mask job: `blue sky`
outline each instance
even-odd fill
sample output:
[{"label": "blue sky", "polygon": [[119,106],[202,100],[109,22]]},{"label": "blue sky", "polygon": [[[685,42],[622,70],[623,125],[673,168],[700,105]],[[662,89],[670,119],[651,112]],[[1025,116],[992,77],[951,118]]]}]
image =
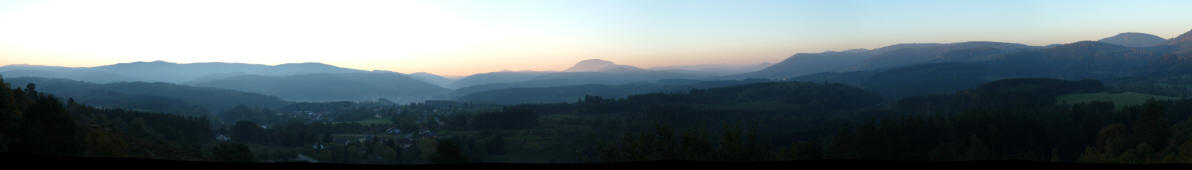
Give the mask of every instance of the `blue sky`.
[{"label": "blue sky", "polygon": [[1042,45],[1099,39],[1122,32],[1144,32],[1167,38],[1192,30],[1192,1],[1124,1],[1068,0],[1032,1],[1006,0],[939,1],[847,0],[813,1],[784,0],[780,1],[740,0],[736,1],[620,0],[524,0],[375,1],[239,0],[176,1],[164,0],[45,1],[6,0],[0,4],[0,46],[0,65],[19,64],[94,66],[123,62],[161,60],[180,62],[237,62],[271,64],[298,62],[321,62],[352,68],[461,75],[502,70],[561,70],[582,59],[599,58],[641,67],[701,64],[747,64],[779,61],[795,53],[880,47],[898,43],[938,43],[972,41],[997,41]]}]

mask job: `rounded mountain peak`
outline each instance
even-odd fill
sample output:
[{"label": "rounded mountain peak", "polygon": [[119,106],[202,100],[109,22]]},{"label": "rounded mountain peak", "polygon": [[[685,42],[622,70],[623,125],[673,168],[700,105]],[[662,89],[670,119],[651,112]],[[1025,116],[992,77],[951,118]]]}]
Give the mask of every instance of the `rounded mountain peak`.
[{"label": "rounded mountain peak", "polygon": [[589,60],[584,60],[576,64],[577,66],[582,65],[604,66],[616,65],[616,64],[610,61],[599,59],[587,59]]},{"label": "rounded mountain peak", "polygon": [[584,60],[576,64],[572,67],[564,71],[567,72],[597,72],[620,71],[626,71],[641,70],[635,67],[623,65],[618,65],[610,61],[599,59],[587,59],[589,60]]},{"label": "rounded mountain peak", "polygon": [[1153,35],[1144,33],[1130,32],[1121,33],[1111,37],[1104,38],[1097,41],[1100,42],[1118,45],[1129,47],[1146,47],[1159,45],[1164,44],[1166,40],[1158,36]]}]

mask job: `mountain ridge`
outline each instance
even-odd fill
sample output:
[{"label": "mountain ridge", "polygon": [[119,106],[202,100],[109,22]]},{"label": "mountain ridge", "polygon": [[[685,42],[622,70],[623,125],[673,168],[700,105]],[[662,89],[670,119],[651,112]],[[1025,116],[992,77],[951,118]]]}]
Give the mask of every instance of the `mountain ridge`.
[{"label": "mountain ridge", "polygon": [[1189,43],[1192,42],[1192,30],[1189,31],[1184,33],[1176,37],[1169,40],[1171,44]]},{"label": "mountain ridge", "polygon": [[97,83],[105,83],[129,81],[184,83],[216,75],[258,74],[263,75],[287,75],[317,73],[333,73],[366,72],[361,70],[344,68],[317,62],[291,63],[273,65],[219,62],[177,63],[157,60],[147,62],[143,61],[113,64],[91,67],[58,67],[54,66],[34,67],[23,65],[9,65],[0,67],[0,72],[13,77],[35,77],[62,78]]},{"label": "mountain ridge", "polygon": [[644,70],[633,66],[623,65],[619,65],[613,62],[605,60],[599,59],[586,59],[588,60],[583,60],[577,63],[571,67],[562,72],[625,72],[642,71]]},{"label": "mountain ridge", "polygon": [[379,98],[384,98],[399,102],[413,102],[434,98],[447,92],[449,89],[415,79],[400,73],[377,71],[372,72],[334,73],[303,74],[280,76],[254,75],[244,75],[192,83],[196,86],[229,89],[271,95],[294,101],[349,101],[375,100]]},{"label": "mountain ridge", "polygon": [[[891,68],[935,62],[966,61],[956,56],[943,56],[951,51],[958,50],[984,48],[998,49],[995,54],[987,54],[971,57],[986,57],[998,54],[1005,54],[1041,48],[1022,44],[986,41],[967,41],[954,43],[908,43],[896,44],[874,49],[856,49],[844,51],[827,51],[819,53],[797,53],[777,63],[758,71],[729,76],[725,77],[731,79],[756,78],[763,78],[780,79],[829,72],[837,72],[860,71]],[[949,60],[940,60],[945,57],[949,57]]]},{"label": "mountain ridge", "polygon": [[1101,42],[1106,43],[1119,45],[1129,47],[1147,47],[1161,45],[1167,43],[1168,40],[1154,35],[1144,33],[1132,32],[1127,32],[1123,33],[1120,33],[1116,35],[1098,40],[1097,42]]}]

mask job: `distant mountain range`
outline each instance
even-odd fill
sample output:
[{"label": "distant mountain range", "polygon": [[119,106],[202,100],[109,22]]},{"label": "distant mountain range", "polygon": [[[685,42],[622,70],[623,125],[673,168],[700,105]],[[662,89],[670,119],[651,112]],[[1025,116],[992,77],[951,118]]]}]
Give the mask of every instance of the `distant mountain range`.
[{"label": "distant mountain range", "polygon": [[645,83],[667,79],[697,79],[705,76],[665,71],[648,70],[626,65],[619,65],[609,61],[597,59],[590,59],[579,62],[572,67],[561,72],[498,72],[479,74],[466,77],[453,84],[457,89],[450,95],[456,97],[482,91],[515,88],[530,88],[593,84],[598,85],[616,85],[632,83]]},{"label": "distant mountain range", "polygon": [[[1145,47],[1131,47],[1103,42],[1085,41],[1043,48],[1013,52],[990,52],[985,54],[998,54],[984,61],[952,62],[931,62],[887,69],[875,69],[860,71],[823,72],[814,74],[789,77],[788,80],[820,82],[837,82],[856,86],[875,91],[889,97],[902,97],[929,94],[940,94],[972,87],[979,84],[1000,79],[1026,77],[1066,79],[1070,80],[1091,79],[1122,83],[1133,81],[1164,79],[1171,80],[1162,76],[1153,76],[1153,73],[1184,75],[1192,72],[1177,70],[1181,68],[1192,68],[1192,65],[1175,63],[1184,51],[1192,51],[1190,47],[1173,39],[1166,43]],[[1149,71],[1156,68],[1167,68],[1167,71]],[[1127,36],[1136,36],[1136,34],[1123,34]],[[946,53],[954,53],[959,50],[954,50]]]},{"label": "distant mountain range", "polygon": [[997,58],[1002,54],[1018,52],[1042,48],[1020,44],[993,42],[964,42],[958,43],[936,44],[932,43],[926,44],[898,44],[871,50],[865,49],[859,49],[837,52],[832,51],[821,53],[804,53],[796,54],[778,63],[759,71],[730,76],[728,77],[733,79],[748,78],[774,78],[778,79],[827,72],[862,71],[892,68],[920,64],[942,62],[963,62],[991,60]]},{"label": "distant mountain range", "polygon": [[766,82],[770,82],[770,80],[759,79],[706,81],[702,80],[669,79],[650,82],[645,82],[616,85],[590,84],[573,85],[542,87],[510,88],[496,88],[488,90],[468,92],[460,91],[457,100],[465,102],[488,104],[510,104],[533,103],[561,103],[574,102],[586,96],[597,96],[609,98],[620,98],[636,94],[659,92],[685,92],[692,89],[705,89]]},{"label": "distant mountain range", "polygon": [[1169,40],[1169,44],[1178,45],[1183,44],[1187,44],[1192,43],[1192,31],[1187,32],[1182,34],[1181,35]]},{"label": "distant mountain range", "polygon": [[[696,80],[712,76],[710,69],[732,70],[741,67],[755,67],[746,69],[760,69],[763,65],[711,65],[668,67],[664,71],[617,64],[607,60],[591,59],[579,62],[570,68],[560,72],[499,72],[476,74],[456,80],[428,73],[405,74],[383,71],[365,71],[338,67],[320,63],[305,63],[283,64],[274,66],[255,64],[227,63],[198,63],[182,64],[160,61],[124,63],[94,67],[77,68],[48,66],[16,65],[0,67],[0,75],[11,78],[30,77],[58,78],[80,81],[73,83],[79,85],[86,83],[113,84],[120,82],[157,82],[180,86],[219,88],[278,97],[285,100],[305,102],[373,100],[383,98],[398,102],[415,102],[431,99],[449,99],[484,91],[517,88],[539,88],[587,85],[598,85],[614,87],[625,84],[638,83],[653,83],[660,80],[675,79]],[[629,90],[635,92],[648,92],[653,90]],[[609,96],[623,96],[629,94],[617,93]],[[453,91],[443,87],[460,88]],[[663,89],[658,85],[649,89]],[[212,107],[208,109],[223,109]],[[117,87],[99,86],[109,88]]]},{"label": "distant mountain range", "polygon": [[554,72],[521,71],[502,71],[500,72],[494,72],[474,74],[469,76],[463,77],[447,86],[451,88],[459,88],[479,85],[501,83],[510,83],[530,80],[538,76]]},{"label": "distant mountain range", "polygon": [[649,70],[673,72],[696,75],[719,76],[723,76],[758,71],[773,65],[773,63],[765,62],[758,64],[712,64],[690,65],[666,66],[648,68]]},{"label": "distant mountain range", "polygon": [[86,68],[77,68],[45,66],[15,65],[0,67],[0,75],[7,77],[33,77],[60,78],[95,83],[134,82],[160,82],[205,87],[213,87],[276,96],[293,101],[305,101],[374,100],[378,98],[387,98],[395,101],[406,102],[420,101],[445,94],[448,90],[422,80],[411,78],[404,74],[384,71],[365,71],[338,67],[320,63],[292,63],[272,66],[268,65],[233,63],[199,63],[181,64],[161,61],[124,63]]},{"label": "distant mountain range", "polygon": [[291,103],[277,97],[217,88],[197,87],[165,83],[125,82],[98,84],[66,79],[36,78],[15,78],[5,77],[3,81],[20,87],[32,83],[36,85],[36,90],[75,100],[80,103],[103,107],[121,108],[189,115],[202,115],[223,111],[239,105],[244,105],[259,108],[279,108]]},{"label": "distant mountain range", "polygon": [[644,71],[644,70],[633,66],[623,65],[619,65],[609,61],[598,59],[591,59],[587,60],[584,60],[576,64],[570,68],[563,71],[564,72],[633,72]]},{"label": "distant mountain range", "polygon": [[10,77],[36,77],[63,78],[96,83],[129,82],[137,81],[150,82],[184,83],[200,79],[212,79],[237,75],[258,75],[279,76],[318,73],[341,73],[364,72],[364,71],[337,67],[320,63],[300,63],[284,64],[273,66],[257,64],[229,63],[221,63],[217,62],[181,64],[161,61],[135,62],[84,68],[76,68],[45,66],[29,66],[21,65],[0,67],[0,73]]},{"label": "distant mountain range", "polygon": [[413,102],[431,99],[446,99],[507,104],[521,102],[552,102],[565,101],[586,95],[614,97],[630,94],[710,86],[705,84],[734,84],[718,80],[766,79],[766,81],[785,80],[843,83],[875,91],[890,97],[945,93],[972,87],[979,84],[1000,79],[1026,77],[1069,79],[1097,79],[1115,85],[1164,83],[1169,86],[1192,86],[1192,79],[1182,78],[1183,74],[1192,71],[1192,31],[1170,39],[1142,33],[1124,33],[1094,41],[1035,46],[1012,43],[979,41],[952,43],[915,43],[890,45],[882,48],[795,54],[776,64],[719,64],[657,67],[645,69],[598,59],[583,60],[563,71],[507,71],[476,74],[456,79],[421,72],[410,74],[382,71],[365,71],[338,67],[320,63],[302,63],[273,65],[226,63],[202,63],[180,64],[161,61],[124,63],[84,68],[24,65],[0,66],[0,74],[7,78],[30,77],[60,78],[100,84],[118,82],[164,82],[186,87],[209,87],[272,96],[291,101],[354,101],[384,98],[399,102]]},{"label": "distant mountain range", "polygon": [[452,83],[453,83],[459,79],[446,77],[429,73],[423,72],[412,73],[407,75],[408,77],[423,81],[429,83],[442,87],[446,87]]},{"label": "distant mountain range", "polygon": [[[767,78],[782,79],[820,73],[866,71],[887,69],[924,64],[939,63],[968,62],[979,62],[997,60],[1011,54],[1055,48],[1062,48],[1063,44],[1055,44],[1041,47],[1010,43],[976,41],[972,42],[937,44],[924,44],[918,43],[893,45],[871,50],[865,49],[858,49],[838,52],[832,51],[820,53],[802,53],[794,55],[781,62],[756,72],[730,76],[730,78]],[[1192,35],[1184,35],[1168,40],[1153,35],[1142,33],[1122,33],[1111,37],[1104,38],[1097,42],[1127,47],[1151,47],[1174,44],[1175,42],[1192,40]]]},{"label": "distant mountain range", "polygon": [[281,76],[248,75],[236,76],[220,79],[192,82],[194,86],[231,89],[277,96],[288,100],[299,101],[348,101],[375,100],[379,98],[385,98],[397,102],[415,102],[433,98],[444,94],[450,90],[411,78],[399,73],[376,71],[378,72],[332,73],[304,74]]}]

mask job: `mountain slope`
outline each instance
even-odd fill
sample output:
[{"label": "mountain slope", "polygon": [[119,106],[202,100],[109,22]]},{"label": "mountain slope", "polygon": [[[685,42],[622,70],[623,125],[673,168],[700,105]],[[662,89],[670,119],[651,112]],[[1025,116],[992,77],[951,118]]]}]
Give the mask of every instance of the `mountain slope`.
[{"label": "mountain slope", "polygon": [[609,61],[598,59],[591,59],[587,60],[584,60],[565,70],[564,72],[621,72],[644,71],[641,69],[636,67],[625,65],[619,65]]},{"label": "mountain slope", "polygon": [[662,80],[671,79],[695,79],[701,77],[687,74],[662,71],[642,70],[631,71],[619,70],[620,71],[596,72],[556,72],[543,74],[531,77],[527,80],[501,83],[492,83],[469,86],[460,88],[452,92],[451,95],[456,97],[476,92],[500,89],[521,88],[528,88],[551,87],[577,85],[617,85],[635,83],[645,83]]},{"label": "mountain slope", "polygon": [[1170,40],[1169,41],[1170,45],[1171,44],[1192,43],[1192,31],[1191,31],[1184,33],[1177,37]]},{"label": "mountain slope", "polygon": [[[760,79],[740,80],[705,81],[693,80],[664,80],[646,83],[634,83],[618,85],[612,85],[590,84],[544,87],[506,88],[460,94],[456,100],[472,103],[495,104],[551,103],[560,103],[573,102],[586,96],[598,96],[608,98],[622,98],[630,95],[660,92],[683,92],[693,89],[715,88],[765,82],[770,81]],[[463,90],[458,93],[465,93]]]},{"label": "mountain slope", "polygon": [[481,73],[467,76],[448,85],[451,88],[460,88],[479,85],[502,83],[507,83],[525,81],[533,79],[535,77],[550,73],[552,72],[543,72],[521,71],[517,72],[511,71],[503,71],[501,72]]},{"label": "mountain slope", "polygon": [[15,64],[11,64],[13,65],[8,65],[1,67],[0,68],[0,72],[8,71],[23,70],[33,70],[54,71],[68,71],[77,69],[81,69],[79,68],[72,67],[50,66],[37,65]]},{"label": "mountain slope", "polygon": [[1167,43],[1167,40],[1157,36],[1149,34],[1128,32],[1129,33],[1121,33],[1111,37],[1104,38],[1097,41],[1099,42],[1112,44],[1124,46],[1129,47],[1147,47],[1161,45]]},{"label": "mountain slope", "polygon": [[446,87],[455,81],[457,80],[455,79],[449,78],[429,73],[423,72],[418,72],[416,73],[408,74],[409,77],[429,83],[440,86],[441,87]]},{"label": "mountain slope", "polygon": [[89,82],[96,83],[125,82],[138,81],[139,79],[123,75],[103,71],[81,70],[36,70],[16,69],[18,70],[0,71],[0,74],[13,78],[26,77],[62,78],[67,79]]},{"label": "mountain slope", "polygon": [[758,64],[713,64],[691,65],[667,66],[649,68],[649,70],[681,73],[700,76],[722,76],[759,71],[774,64],[767,62]]},{"label": "mountain slope", "polygon": [[375,100],[379,98],[386,98],[394,101],[403,102],[419,101],[442,95],[449,90],[444,88],[405,76],[399,73],[387,72],[363,72],[359,73],[328,73],[279,76],[246,75],[198,82],[193,83],[197,86],[223,88],[278,96],[284,99],[298,101],[306,101]]},{"label": "mountain slope", "polygon": [[668,72],[654,71],[639,71],[635,72],[561,72],[539,75],[524,81],[501,83],[494,83],[477,85],[460,88],[452,92],[452,96],[459,96],[476,92],[500,89],[519,88],[528,88],[551,87],[577,85],[595,84],[600,85],[616,85],[634,83],[643,83],[669,79],[693,79],[698,77],[685,74]]},{"label": "mountain slope", "polygon": [[[885,49],[889,51],[885,52],[870,57],[858,65],[854,66],[852,70],[857,71],[882,69],[928,63],[935,61],[960,61],[977,60],[966,57],[987,57],[991,55],[1011,53],[1034,49],[1036,48],[1021,44],[993,42],[974,42],[968,42],[944,44],[927,44],[917,47],[908,47]],[[982,55],[964,56],[949,52],[960,50],[971,50],[976,49],[985,50]],[[947,60],[942,60],[942,58],[950,58]]]},{"label": "mountain slope", "polygon": [[852,50],[840,52],[834,52],[832,51],[820,53],[801,53],[793,55],[782,61],[758,71],[731,76],[729,77],[738,78],[786,78],[796,76],[825,72],[835,72],[842,71],[853,65],[859,63],[870,56],[870,50],[859,49],[861,50]]},{"label": "mountain slope", "polygon": [[626,65],[619,65],[609,61],[597,59],[592,59],[579,62],[572,67],[562,72],[496,72],[471,75],[453,83],[449,86],[459,89],[452,94],[464,94],[495,89],[510,88],[544,87],[589,84],[600,84],[611,85],[641,82],[647,82],[668,79],[691,79],[700,77],[695,75],[673,72],[648,70]]},{"label": "mountain slope", "polygon": [[196,115],[222,111],[242,104],[248,106],[262,108],[278,108],[290,103],[276,97],[223,89],[200,87],[195,87],[165,83],[128,82],[104,84],[96,84],[79,81],[63,79],[35,78],[6,78],[6,82],[16,85],[35,84],[38,91],[54,94],[66,98],[72,98],[80,103],[98,106],[137,109],[191,115]]},{"label": "mountain slope", "polygon": [[239,75],[266,75],[277,76],[318,73],[340,73],[363,72],[363,71],[337,67],[320,63],[300,63],[284,64],[273,66],[257,64],[229,63],[222,63],[218,62],[181,64],[162,61],[154,61],[152,62],[133,62],[85,68],[37,67],[32,67],[20,65],[13,65],[0,67],[0,72],[13,77],[37,77],[62,78],[99,83],[130,81],[182,83],[205,79],[224,78]]},{"label": "mountain slope", "polygon": [[1192,31],[1191,31],[1184,33],[1179,36],[1175,38],[1170,39],[1168,43],[1175,48],[1177,48],[1175,52],[1173,53],[1192,53]]},{"label": "mountain slope", "polygon": [[[268,67],[264,65],[229,63],[202,63],[182,64],[160,61],[155,61],[151,62],[141,62],[123,63],[101,66],[80,70],[84,72],[105,72],[132,78],[132,81],[157,82],[164,82],[179,83],[203,76],[218,73],[245,73],[263,69]],[[71,80],[76,78],[63,77]]]},{"label": "mountain slope", "polygon": [[[756,72],[730,76],[730,78],[776,78],[780,79],[826,72],[861,71],[892,68],[919,64],[945,62],[957,62],[989,60],[998,57],[1002,54],[1031,50],[1039,48],[1020,44],[1009,43],[973,41],[969,42],[938,44],[933,43],[915,44],[898,44],[871,50],[859,49],[840,52],[808,53],[802,53],[794,55],[781,62]],[[976,49],[981,51],[952,52],[960,50],[973,50]]]},{"label": "mountain slope", "polygon": [[818,82],[838,82],[852,85],[875,91],[892,98],[930,94],[940,94],[972,87],[986,82],[1008,78],[1031,77],[1053,78],[1074,80],[1085,79],[1093,79],[1105,81],[1137,75],[1157,61],[1162,55],[1172,51],[1167,47],[1139,48],[1130,48],[1117,45],[1088,41],[1057,46],[1045,49],[1008,54],[994,60],[979,62],[936,63],[910,66],[883,70],[835,73],[826,73],[796,77],[794,80]]}]

